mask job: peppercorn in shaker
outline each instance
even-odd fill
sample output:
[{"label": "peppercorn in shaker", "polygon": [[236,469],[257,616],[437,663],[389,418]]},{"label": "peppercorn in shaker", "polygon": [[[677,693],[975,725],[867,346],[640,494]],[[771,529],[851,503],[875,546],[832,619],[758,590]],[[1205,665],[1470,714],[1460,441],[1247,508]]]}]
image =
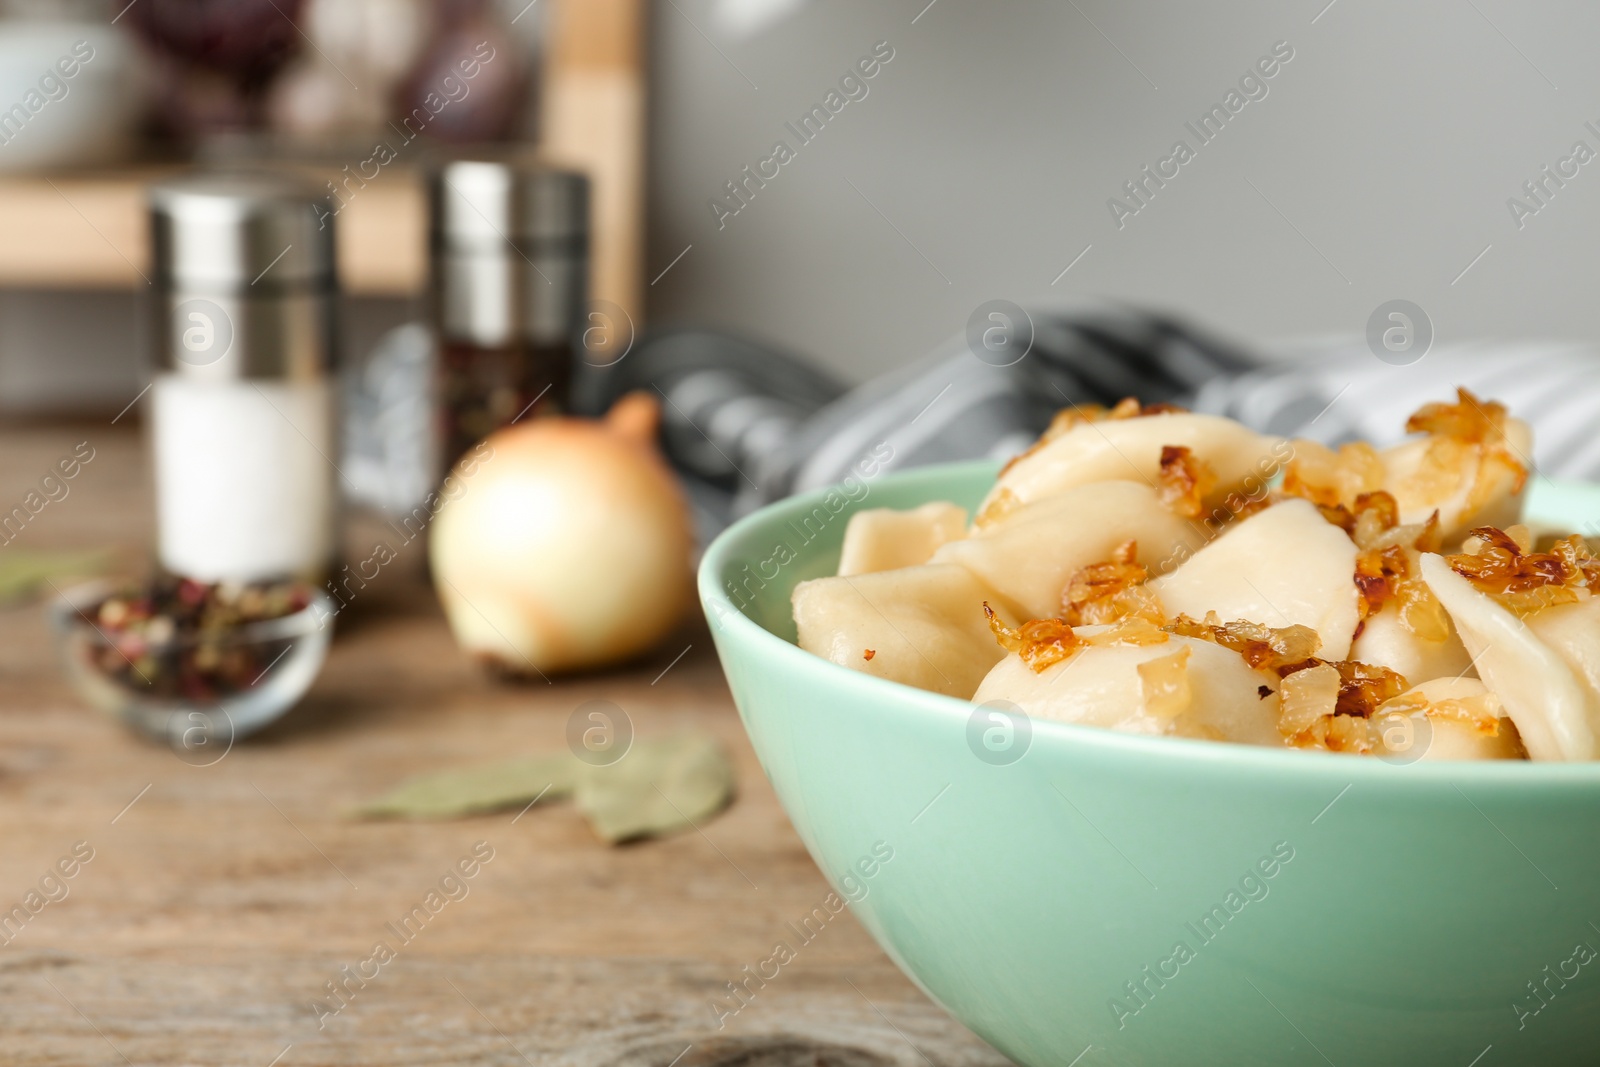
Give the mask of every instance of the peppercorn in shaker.
[{"label": "peppercorn in shaker", "polygon": [[439,343],[438,403],[441,475],[488,433],[508,423],[564,410],[568,405],[578,331],[581,327],[587,287],[589,186],[584,175],[536,165],[514,155],[452,160],[433,173],[430,201],[434,317]]},{"label": "peppercorn in shaker", "polygon": [[335,281],[331,211],[317,190],[290,177],[267,174],[196,174],[157,184],[150,193],[155,275],[156,372],[151,389],[151,436],[155,476],[160,564],[178,575],[206,582],[247,582],[292,576],[319,583],[331,572],[337,552],[338,510],[335,357]]}]

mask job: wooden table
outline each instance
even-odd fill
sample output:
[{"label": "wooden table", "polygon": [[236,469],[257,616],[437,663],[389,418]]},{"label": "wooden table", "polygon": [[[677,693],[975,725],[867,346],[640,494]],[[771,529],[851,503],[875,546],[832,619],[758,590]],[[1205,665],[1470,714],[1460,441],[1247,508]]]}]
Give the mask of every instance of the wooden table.
[{"label": "wooden table", "polygon": [[[697,1065],[729,1061],[785,1063],[797,1056],[751,1056],[757,1045],[785,1033],[860,1050],[852,1056],[796,1054],[807,1063],[986,1065],[1006,1062],[938,1010],[896,970],[852,916],[841,915],[720,1031],[710,1003],[830,892],[788,823],[743,736],[705,630],[694,627],[631,669],[544,684],[497,683],[459,656],[414,560],[401,559],[347,611],[324,674],[292,715],[207,767],[195,767],[80,706],[62,679],[40,605],[0,610],[0,912],[18,903],[81,840],[94,855],[0,952],[0,1061],[9,1064],[562,1064]],[[561,747],[571,710],[598,695],[622,705],[643,737],[692,726],[718,735],[737,763],[739,800],[699,832],[621,848],[605,848],[566,805],[436,824],[348,822],[339,812],[412,773]],[[20,548],[117,546],[135,560],[149,551],[152,524],[141,435],[128,416],[119,425],[0,424],[0,504],[7,510],[61,457],[86,440],[97,453],[63,500],[48,504],[13,544]],[[313,1004],[375,945],[480,840],[494,851],[461,900],[450,903],[320,1027]]]}]

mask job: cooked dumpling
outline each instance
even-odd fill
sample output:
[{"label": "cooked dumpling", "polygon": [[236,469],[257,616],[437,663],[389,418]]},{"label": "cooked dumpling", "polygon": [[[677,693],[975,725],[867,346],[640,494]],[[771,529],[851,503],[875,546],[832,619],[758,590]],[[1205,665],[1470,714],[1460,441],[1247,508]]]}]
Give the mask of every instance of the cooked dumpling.
[{"label": "cooked dumpling", "polygon": [[839,575],[853,575],[897,569],[926,563],[940,545],[964,537],[966,529],[966,511],[950,502],[933,502],[908,510],[881,508],[863,510],[852,514],[845,531],[838,570]]},{"label": "cooked dumpling", "polygon": [[1312,503],[1290,498],[1245,519],[1192,556],[1170,574],[1151,580],[1150,586],[1169,615],[1183,614],[1199,620],[1213,610],[1223,620],[1242,619],[1277,628],[1301,625],[1313,628],[1322,639],[1317,655],[1326,660],[1346,660],[1358,619],[1358,595],[1354,580],[1357,548],[1343,531],[1327,522]]},{"label": "cooked dumpling", "polygon": [[1600,599],[1591,595],[1572,603],[1560,604],[1544,608],[1524,617],[1523,621],[1535,635],[1558,654],[1588,690],[1591,699],[1600,703]]},{"label": "cooked dumpling", "polygon": [[[1600,715],[1600,698],[1576,675],[1563,656],[1543,641],[1531,627],[1454,571],[1443,557],[1431,553],[1421,556],[1422,576],[1450,615],[1484,683],[1500,697],[1532,760],[1587,760],[1596,758]],[[1560,628],[1560,615],[1550,628]]]},{"label": "cooked dumpling", "polygon": [[1416,686],[1380,707],[1373,717],[1374,733],[1381,743],[1379,753],[1431,761],[1450,761],[1494,759],[1522,759],[1526,754],[1513,721],[1503,716],[1502,701],[1477,678],[1440,677]]},{"label": "cooked dumpling", "polygon": [[1130,540],[1136,543],[1136,560],[1153,569],[1181,548],[1185,555],[1203,543],[1201,528],[1163,505],[1156,490],[1140,482],[1108,481],[1076,487],[1011,512],[963,540],[947,542],[933,555],[936,562],[961,564],[1018,604],[1029,618],[1047,618],[1061,613],[1063,589],[1075,571],[1110,558],[1115,549]]},{"label": "cooked dumpling", "polygon": [[1365,663],[1388,668],[1410,679],[1454,678],[1467,674],[1471,669],[1471,659],[1454,627],[1449,625],[1444,640],[1432,640],[1415,632],[1402,621],[1400,603],[1391,600],[1377,613],[1368,617],[1351,647],[1349,658]]},{"label": "cooked dumpling", "polygon": [[1509,416],[1501,404],[1481,400],[1462,388],[1455,402],[1426,404],[1407,421],[1406,430],[1422,435],[1380,452],[1362,441],[1342,445],[1337,453],[1312,441],[1296,441],[1284,484],[1287,491],[1324,504],[1356,509],[1360,495],[1385,490],[1396,500],[1401,525],[1425,523],[1436,510],[1439,514],[1438,534],[1446,544],[1455,543],[1473,527],[1489,525],[1505,528],[1518,523],[1532,448],[1532,431],[1526,423]]},{"label": "cooked dumpling", "polygon": [[1005,618],[1016,619],[1016,610],[1002,595],[963,568],[952,564],[931,564],[860,575],[828,577],[800,583],[792,593],[799,646],[807,651],[845,667],[912,686],[962,698],[968,697],[1002,655],[982,611],[985,600]]},{"label": "cooked dumpling", "polygon": [[[1249,667],[1238,653],[1203,640],[1174,636],[1163,642],[1145,645],[1088,645],[1037,674],[1016,654],[1008,654],[985,677],[972,698],[975,703],[1008,700],[1031,717],[1094,726],[1129,733],[1184,736],[1280,747],[1285,744],[1277,726],[1279,702],[1274,678]],[[1108,627],[1084,626],[1074,632],[1086,637],[1105,632]]]},{"label": "cooked dumpling", "polygon": [[1498,447],[1480,443],[1442,442],[1433,436],[1403,443],[1379,453],[1384,469],[1384,486],[1394,496],[1400,508],[1400,521],[1406,524],[1424,522],[1436,509],[1440,515],[1440,534],[1445,542],[1457,541],[1472,528],[1482,526],[1508,527],[1520,522],[1526,473],[1519,458],[1532,455],[1532,429],[1523,421],[1508,417],[1504,423],[1504,440]]},{"label": "cooked dumpling", "polygon": [[[1214,500],[1242,487],[1258,493],[1278,466],[1277,449],[1287,449],[1282,439],[1263,435],[1225,417],[1181,412],[1079,423],[1014,461],[1001,474],[984,507],[1004,497],[1023,504],[1093,482],[1120,480],[1154,486],[1160,473],[1163,447],[1185,446],[1218,477]],[[1246,480],[1254,478],[1257,484],[1246,487]]]}]

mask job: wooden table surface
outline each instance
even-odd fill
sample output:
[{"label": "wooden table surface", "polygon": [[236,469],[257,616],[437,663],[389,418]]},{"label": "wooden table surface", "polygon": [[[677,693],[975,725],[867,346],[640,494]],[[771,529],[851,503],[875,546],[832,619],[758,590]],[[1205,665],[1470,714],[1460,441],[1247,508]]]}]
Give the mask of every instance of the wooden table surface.
[{"label": "wooden table surface", "polygon": [[[0,1061],[9,1064],[624,1064],[691,1067],[722,1061],[985,1066],[1006,1062],[943,1014],[905,979],[846,911],[720,1030],[710,1003],[830,892],[778,805],[742,733],[705,630],[692,626],[653,656],[625,670],[544,684],[508,684],[485,676],[459,656],[414,559],[401,558],[345,614],[325,671],[292,714],[210,766],[195,767],[80,705],[62,678],[40,604],[0,611],[0,912],[10,911],[81,841],[94,855],[10,941],[0,945]],[[596,696],[621,704],[644,737],[693,726],[716,734],[735,759],[740,796],[732,807],[695,833],[615,849],[601,845],[568,805],[440,823],[356,823],[339,813],[412,773],[560,748],[571,710]],[[131,561],[149,553],[152,519],[141,433],[130,416],[118,424],[0,424],[0,510],[10,510],[58,459],[86,440],[96,453],[64,499],[47,504],[12,548],[117,547]],[[320,1020],[312,1005],[389,931],[480,840],[494,850],[463,898],[448,905],[335,1015]],[[849,1055],[754,1053],[783,1034],[859,1050]]]}]

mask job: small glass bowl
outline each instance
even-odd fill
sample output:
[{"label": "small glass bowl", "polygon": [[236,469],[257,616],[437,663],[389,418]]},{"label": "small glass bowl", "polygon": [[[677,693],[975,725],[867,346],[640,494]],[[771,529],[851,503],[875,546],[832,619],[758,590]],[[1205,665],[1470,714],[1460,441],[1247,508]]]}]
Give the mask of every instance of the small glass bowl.
[{"label": "small glass bowl", "polygon": [[[89,705],[118,718],[146,737],[171,745],[185,761],[203,764],[220,758],[234,742],[274,722],[305,695],[325,661],[332,630],[333,602],[323,591],[310,588],[307,606],[292,614],[236,626],[220,639],[207,638],[215,653],[243,653],[265,666],[244,687],[203,699],[152,694],[107,673],[100,664],[107,656],[123,656],[116,641],[88,615],[117,589],[109,583],[99,582],[72,588],[50,607],[50,617],[70,680]],[[172,671],[183,656],[196,654],[201,639],[191,634],[144,646],[141,656],[153,659],[157,669]]]}]

